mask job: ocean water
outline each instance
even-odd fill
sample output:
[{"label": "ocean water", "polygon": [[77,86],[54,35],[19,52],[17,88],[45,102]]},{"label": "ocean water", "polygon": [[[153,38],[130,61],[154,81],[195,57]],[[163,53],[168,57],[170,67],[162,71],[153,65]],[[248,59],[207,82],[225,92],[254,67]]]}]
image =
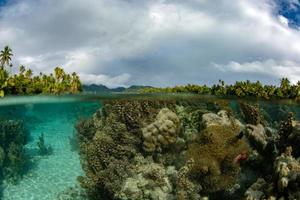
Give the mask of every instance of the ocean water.
[{"label": "ocean water", "polygon": [[[132,96],[77,96],[55,97],[36,96],[34,97],[7,97],[0,100],[0,119],[13,120],[23,120],[25,126],[29,132],[30,137],[28,142],[25,146],[25,152],[29,159],[27,166],[20,181],[16,183],[9,182],[4,179],[1,189],[0,199],[7,200],[56,200],[59,194],[69,188],[78,186],[77,176],[84,175],[80,162],[79,152],[73,150],[69,140],[74,136],[76,123],[82,118],[88,118],[100,108],[102,100],[125,98],[140,98],[134,95]],[[273,121],[279,121],[285,116],[280,116],[280,113],[294,112],[296,119],[300,119],[300,110],[298,104],[287,102],[280,103],[276,102],[260,102],[260,106],[264,109],[266,117]],[[53,150],[52,154],[48,155],[40,155],[37,143],[41,134],[43,134],[46,146],[50,146]],[[231,108],[237,112],[239,110],[237,101],[231,99]],[[194,98],[195,101],[205,101],[208,99],[198,99],[193,96],[182,96],[180,98]],[[151,96],[151,98],[164,98],[161,96]],[[175,98],[173,95],[166,98]]]},{"label": "ocean water", "polygon": [[[73,187],[77,184],[76,177],[83,174],[80,163],[78,152],[71,149],[69,138],[73,136],[76,122],[81,118],[87,117],[93,114],[101,105],[97,102],[86,102],[76,101],[68,99],[59,99],[50,98],[49,101],[25,101],[24,100],[11,101],[0,107],[0,118],[11,119],[22,119],[26,127],[30,133],[29,143],[25,147],[26,154],[29,156],[30,166],[20,181],[16,185],[5,181],[3,182],[2,200],[52,200],[57,199],[57,195],[69,187]],[[51,155],[41,156],[38,152],[37,142],[39,137],[43,132],[45,144],[52,146],[53,152]]]}]

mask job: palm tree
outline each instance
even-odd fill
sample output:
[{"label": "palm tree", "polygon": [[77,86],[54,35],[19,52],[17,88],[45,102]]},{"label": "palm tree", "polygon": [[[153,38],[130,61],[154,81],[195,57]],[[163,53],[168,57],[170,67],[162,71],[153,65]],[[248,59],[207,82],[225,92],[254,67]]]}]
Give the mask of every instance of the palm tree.
[{"label": "palm tree", "polygon": [[72,73],[71,84],[71,91],[72,93],[76,93],[80,91],[81,91],[82,87],[81,89],[82,86],[78,75],[74,72]]},{"label": "palm tree", "polygon": [[33,73],[31,69],[28,69],[25,73],[25,77],[29,79],[30,79]]},{"label": "palm tree", "polygon": [[281,92],[283,95],[283,97],[287,97],[288,98],[290,94],[291,90],[291,86],[290,81],[288,78],[282,78],[280,82],[280,88],[279,88]]},{"label": "palm tree", "polygon": [[10,62],[11,61],[11,57],[14,55],[11,53],[13,51],[8,47],[10,46],[5,46],[3,50],[0,53],[0,64],[1,68],[4,68],[6,64],[7,65],[11,67],[12,66]]},{"label": "palm tree", "polygon": [[19,68],[19,70],[20,74],[24,74],[25,70],[25,66],[23,65],[22,64]]},{"label": "palm tree", "polygon": [[63,81],[61,79],[64,77],[65,73],[63,69],[59,67],[56,67],[54,70],[55,78],[58,82]]}]

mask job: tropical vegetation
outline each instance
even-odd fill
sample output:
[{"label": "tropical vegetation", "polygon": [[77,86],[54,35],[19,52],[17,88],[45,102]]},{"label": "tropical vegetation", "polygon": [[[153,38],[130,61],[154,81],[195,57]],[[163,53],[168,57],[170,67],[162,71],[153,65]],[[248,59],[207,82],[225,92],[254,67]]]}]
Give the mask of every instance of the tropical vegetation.
[{"label": "tropical vegetation", "polygon": [[247,97],[251,97],[269,99],[273,98],[290,99],[300,99],[300,80],[296,84],[292,84],[288,78],[281,78],[279,86],[271,85],[263,85],[260,81],[252,82],[248,80],[246,81],[237,81],[233,84],[226,85],[223,80],[219,80],[219,83],[211,86],[190,84],[184,86],[180,86],[161,88],[144,88],[139,91],[145,93],[190,93],[206,95],[227,96]]},{"label": "tropical vegetation", "polygon": [[82,90],[82,85],[80,81],[79,77],[74,71],[72,74],[68,74],[60,67],[56,67],[54,70],[54,74],[52,73],[49,75],[41,73],[38,75],[33,75],[33,71],[23,65],[19,66],[19,71],[17,74],[13,74],[10,72],[13,65],[11,62],[13,54],[11,49],[7,45],[0,53],[0,96],[2,97],[7,94],[14,95],[37,94],[53,94],[72,93],[76,93]]}]

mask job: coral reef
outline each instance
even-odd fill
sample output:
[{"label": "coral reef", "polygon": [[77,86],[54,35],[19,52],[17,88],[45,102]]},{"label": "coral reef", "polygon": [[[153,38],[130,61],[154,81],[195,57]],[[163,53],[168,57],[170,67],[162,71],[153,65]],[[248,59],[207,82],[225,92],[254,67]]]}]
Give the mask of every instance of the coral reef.
[{"label": "coral reef", "polygon": [[271,173],[273,178],[266,182],[263,178],[259,178],[245,193],[246,200],[259,199],[291,199],[291,200],[300,198],[300,165],[299,161],[295,159],[292,155],[292,147],[287,147],[284,153],[277,157],[274,162],[274,167]]},{"label": "coral reef", "polygon": [[260,124],[264,124],[265,122],[262,118],[262,117],[259,106],[258,104],[252,105],[244,102],[240,102],[240,108],[244,119],[247,124],[257,125]]},{"label": "coral reef", "polygon": [[176,182],[177,189],[176,194],[176,196],[178,200],[195,199],[200,199],[200,195],[199,194],[202,189],[201,185],[194,183],[189,179],[190,174],[195,164],[194,160],[193,159],[189,159],[184,166],[180,169],[179,169]]},{"label": "coral reef", "polygon": [[247,138],[248,138],[251,145],[261,153],[263,153],[267,145],[267,141],[268,137],[266,133],[265,127],[264,126],[260,124],[256,125],[248,124],[247,126],[246,124],[245,134]]},{"label": "coral reef", "polygon": [[250,188],[245,192],[245,200],[255,200],[266,199],[265,193],[266,193],[268,189],[268,185],[266,181],[262,178],[258,178],[256,182],[252,184]]},{"label": "coral reef", "polygon": [[241,130],[241,128],[234,118],[232,118],[227,115],[226,111],[221,111],[217,114],[209,113],[203,115],[203,121],[205,129],[201,133],[196,142],[189,145],[187,153],[188,157],[195,161],[190,173],[193,179],[201,185],[204,193],[216,192],[227,189],[235,184],[239,170],[239,162],[247,158],[246,154],[248,153],[248,145],[244,139],[238,137]]},{"label": "coral reef", "polygon": [[[103,198],[108,199],[165,199],[175,195],[175,193],[172,179],[176,179],[176,171],[175,166],[164,166],[166,162],[174,163],[177,158],[173,153],[174,149],[170,149],[165,152],[159,152],[160,148],[167,149],[168,145],[176,145],[178,140],[183,141],[179,139],[180,121],[177,115],[171,109],[175,110],[173,103],[156,101],[120,101],[106,102],[101,110],[95,113],[92,118],[78,123],[77,128],[83,167],[87,176],[78,178],[83,188],[85,188],[90,198],[95,199]],[[154,137],[155,143],[154,148],[150,150],[148,143],[150,139],[146,137]],[[151,126],[158,134],[154,135]]]},{"label": "coral reef", "polygon": [[235,199],[257,200],[268,199],[300,199],[300,166],[299,162],[300,150],[298,146],[300,139],[300,121],[295,121],[292,114],[287,115],[286,121],[281,122],[279,130],[274,129],[273,123],[265,121],[258,106],[249,105],[245,103],[241,104],[245,124],[234,117],[227,104],[221,105],[209,102],[206,104],[181,101],[149,100],[118,100],[103,102],[103,107],[94,114],[92,118],[80,121],[77,126],[77,135],[82,166],[86,175],[77,178],[90,199],[115,199],[124,200],[151,199],[166,200]]},{"label": "coral reef", "polygon": [[81,186],[86,189],[88,195],[93,199],[99,199],[104,198],[109,199],[113,199],[115,195],[121,190],[123,182],[126,178],[132,175],[132,170],[131,160],[134,159],[137,149],[142,142],[140,138],[136,137],[127,131],[127,126],[119,120],[123,115],[124,113],[117,111],[113,112],[109,112],[112,108],[109,104],[102,111],[102,116],[97,113],[90,119],[79,122],[77,128],[80,145],[80,152],[83,158],[82,162],[83,168],[86,173],[86,177],[79,177],[79,181],[81,182]]},{"label": "coral reef", "polygon": [[168,147],[170,144],[174,144],[176,142],[178,134],[179,134],[180,123],[179,119],[175,113],[166,108],[165,108],[161,110],[160,111],[157,116],[155,122],[152,123],[146,127],[142,129],[143,135],[143,141],[144,139],[143,146],[144,150],[148,152],[161,151],[164,147]]},{"label": "coral reef", "polygon": [[117,199],[153,199],[161,200],[168,199],[174,199],[174,195],[172,194],[174,189],[172,185],[171,179],[177,172],[174,167],[170,167],[166,168],[161,164],[155,163],[151,161],[145,159],[141,156],[137,156],[135,159],[135,166],[137,166],[133,169],[134,175],[130,177],[126,178],[120,191],[116,195]]},{"label": "coral reef", "polygon": [[300,164],[298,159],[294,159],[299,157],[299,147],[297,142],[299,141],[299,122],[294,120],[294,116],[293,113],[289,113],[286,121],[281,121],[280,128],[276,134],[267,127],[263,126],[262,124],[252,125],[246,125],[246,136],[249,140],[251,145],[259,154],[249,165],[248,167],[252,167],[253,173],[260,174],[256,182],[252,184],[252,186],[245,191],[245,199],[249,200],[256,199],[300,199]]},{"label": "coral reef", "polygon": [[25,165],[27,161],[27,157],[25,155],[24,149],[24,145],[27,143],[28,133],[25,128],[22,121],[12,120],[6,120],[2,119],[0,122],[0,170],[1,176],[12,182],[17,182],[20,178],[22,174]]}]

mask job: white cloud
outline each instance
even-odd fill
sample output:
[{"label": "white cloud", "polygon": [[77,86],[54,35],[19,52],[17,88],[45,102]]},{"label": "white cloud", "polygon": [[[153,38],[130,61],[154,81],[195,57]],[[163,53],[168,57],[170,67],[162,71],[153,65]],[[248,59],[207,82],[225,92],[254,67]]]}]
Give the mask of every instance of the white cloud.
[{"label": "white cloud", "polygon": [[86,84],[100,84],[105,85],[110,88],[112,88],[120,86],[126,86],[130,78],[130,75],[128,74],[122,74],[118,76],[115,76],[113,77],[101,74],[100,75],[90,74],[84,74],[80,73],[79,76],[80,76],[83,83]]},{"label": "white cloud", "polygon": [[290,79],[292,83],[297,83],[298,80],[299,82],[300,72],[300,63],[296,63],[291,61],[277,61],[270,59],[270,60],[241,63],[235,62],[232,61],[225,65],[214,64],[214,66],[220,70],[225,71],[229,70],[230,71],[234,72],[247,73],[251,73],[258,74],[256,73],[267,75],[274,76],[278,78],[286,77]]},{"label": "white cloud", "polygon": [[289,20],[285,17],[281,15],[279,15],[278,18],[281,23],[286,26],[290,25],[289,24]]},{"label": "white cloud", "polygon": [[[300,31],[288,27],[288,19],[274,14],[276,7],[270,0],[246,0],[233,2],[229,0],[217,0],[213,1],[203,0],[152,0],[148,1],[132,0],[63,0],[19,0],[0,9],[0,47],[9,44],[15,52],[15,64],[25,63],[36,71],[42,71],[48,73],[56,66],[63,66],[67,72],[75,71],[83,75],[82,80],[115,80],[106,84],[114,85],[140,84],[161,86],[190,83],[212,83],[221,78],[226,80],[251,78],[267,78],[256,75],[266,75],[269,81],[274,81],[278,79],[278,74],[262,73],[273,70],[272,66],[265,63],[268,59],[282,65],[281,73],[293,75],[293,80],[300,79],[300,75],[292,72],[299,69],[300,57]],[[217,63],[221,65],[226,65],[231,61],[238,63],[254,63],[259,60],[260,67],[252,67],[252,71],[245,71],[228,69],[222,72],[209,63]],[[293,68],[282,64],[281,60],[295,64]],[[298,1],[292,0],[293,5],[297,5]],[[113,77],[123,77],[122,81]]]}]

